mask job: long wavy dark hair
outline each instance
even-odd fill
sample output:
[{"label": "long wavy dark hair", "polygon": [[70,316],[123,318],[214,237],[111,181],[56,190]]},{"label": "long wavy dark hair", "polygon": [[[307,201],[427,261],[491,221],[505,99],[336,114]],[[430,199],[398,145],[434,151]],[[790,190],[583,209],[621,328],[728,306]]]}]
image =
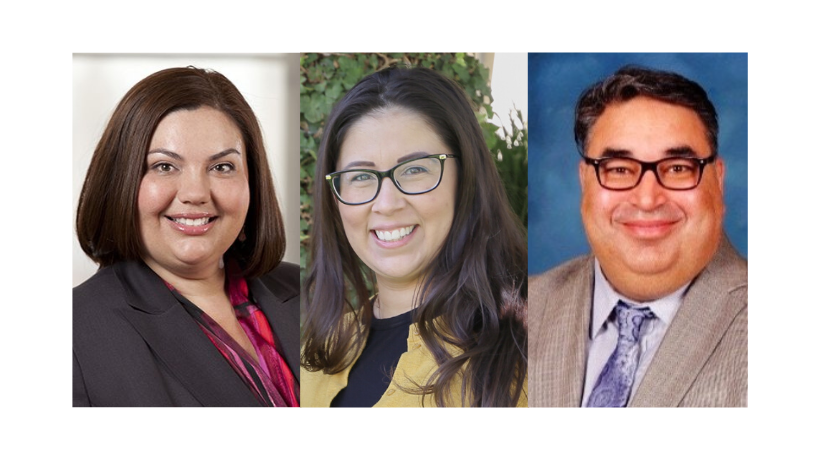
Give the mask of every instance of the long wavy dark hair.
[{"label": "long wavy dark hair", "polygon": [[[402,108],[423,117],[459,160],[455,210],[451,229],[440,251],[427,269],[416,296],[418,301],[414,315],[421,337],[439,366],[427,382],[417,382],[413,392],[431,396],[436,405],[489,406],[515,406],[524,392],[527,364],[526,310],[527,306],[526,243],[522,225],[510,208],[502,182],[466,94],[456,83],[430,69],[392,67],[365,77],[334,107],[326,124],[319,151],[313,195],[315,214],[310,237],[310,264],[303,288],[306,313],[302,342],[302,366],[309,370],[337,373],[350,366],[365,343],[373,314],[373,305],[367,287],[367,281],[373,282],[373,273],[360,260],[346,240],[336,200],[323,177],[333,172],[347,132],[362,117],[375,111]],[[461,401],[449,401],[450,387],[461,377]],[[452,355],[447,351],[446,344],[459,348],[464,353]],[[351,321],[345,316],[353,312],[359,321]]]}]

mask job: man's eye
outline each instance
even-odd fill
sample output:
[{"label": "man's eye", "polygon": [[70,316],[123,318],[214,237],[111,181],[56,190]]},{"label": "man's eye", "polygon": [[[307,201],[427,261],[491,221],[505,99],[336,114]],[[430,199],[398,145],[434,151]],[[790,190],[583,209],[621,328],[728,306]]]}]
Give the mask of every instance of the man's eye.
[{"label": "man's eye", "polygon": [[605,166],[604,170],[606,174],[615,175],[627,175],[634,174],[634,168],[624,165],[611,164]]},{"label": "man's eye", "polygon": [[692,164],[688,163],[675,163],[668,166],[665,171],[666,173],[677,174],[690,174],[694,172],[696,168]]}]

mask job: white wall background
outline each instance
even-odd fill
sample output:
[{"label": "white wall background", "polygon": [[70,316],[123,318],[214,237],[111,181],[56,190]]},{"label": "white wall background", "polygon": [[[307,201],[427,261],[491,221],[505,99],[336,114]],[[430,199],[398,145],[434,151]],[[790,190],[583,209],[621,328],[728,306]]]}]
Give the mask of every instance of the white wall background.
[{"label": "white wall background", "polygon": [[299,55],[295,53],[271,54],[214,55],[210,54],[73,54],[73,162],[72,181],[73,189],[72,236],[73,286],[78,285],[94,273],[98,268],[82,251],[77,241],[74,223],[78,198],[93,151],[116,105],[129,89],[140,80],[161,69],[191,65],[215,70],[226,76],[239,90],[251,106],[260,122],[286,230],[287,244],[284,260],[299,264]]},{"label": "white wall background", "polygon": [[511,129],[509,115],[510,111],[515,109],[521,110],[525,122],[528,122],[528,53],[480,53],[476,56],[490,68],[491,86],[493,98],[493,109],[499,116],[488,120],[499,126],[504,126],[509,130]]}]

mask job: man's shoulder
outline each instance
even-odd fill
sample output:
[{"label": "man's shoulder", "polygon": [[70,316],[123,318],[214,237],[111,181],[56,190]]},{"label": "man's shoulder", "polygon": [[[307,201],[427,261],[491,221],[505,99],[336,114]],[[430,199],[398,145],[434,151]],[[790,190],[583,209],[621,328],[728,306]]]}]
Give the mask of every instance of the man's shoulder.
[{"label": "man's shoulder", "polygon": [[531,298],[533,293],[537,295],[543,293],[554,293],[555,290],[566,286],[571,282],[576,280],[580,277],[589,277],[593,272],[593,266],[594,257],[588,254],[570,260],[541,274],[530,276],[528,281],[528,285]]},{"label": "man's shoulder", "polygon": [[698,289],[703,288],[714,291],[735,291],[745,293],[748,286],[748,263],[746,259],[742,257],[732,245],[727,238],[724,238],[719,247],[718,251],[710,262],[696,279],[693,289]]},{"label": "man's shoulder", "polygon": [[586,255],[568,261],[539,275],[530,277],[528,281],[528,301],[530,321],[533,329],[537,329],[534,324],[535,318],[548,316],[552,317],[559,316],[575,309],[580,304],[587,303],[591,297],[592,285],[594,274],[594,256]]}]

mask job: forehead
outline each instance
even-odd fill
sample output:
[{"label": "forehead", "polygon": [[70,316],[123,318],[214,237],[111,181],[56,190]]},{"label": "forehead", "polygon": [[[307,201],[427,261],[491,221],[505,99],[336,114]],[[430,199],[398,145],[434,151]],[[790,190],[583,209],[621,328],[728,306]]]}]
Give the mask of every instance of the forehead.
[{"label": "forehead", "polygon": [[421,115],[402,108],[395,108],[384,111],[376,111],[363,116],[348,129],[340,149],[339,157],[335,166],[337,170],[355,167],[387,169],[400,162],[416,156],[451,153],[435,131]]},{"label": "forehead", "polygon": [[166,115],[159,123],[152,137],[150,148],[163,148],[175,151],[179,153],[205,153],[209,154],[229,148],[235,148],[244,154],[244,144],[241,132],[233,119],[221,111],[210,107],[200,107],[192,110],[182,109],[174,111]]},{"label": "forehead", "polygon": [[706,127],[693,109],[645,97],[638,97],[628,101],[608,105],[597,121],[593,125],[590,131],[587,154],[591,156],[598,156],[607,149],[623,151],[640,159],[651,160],[663,157],[672,149],[688,147],[701,157],[709,156],[710,151]]}]

